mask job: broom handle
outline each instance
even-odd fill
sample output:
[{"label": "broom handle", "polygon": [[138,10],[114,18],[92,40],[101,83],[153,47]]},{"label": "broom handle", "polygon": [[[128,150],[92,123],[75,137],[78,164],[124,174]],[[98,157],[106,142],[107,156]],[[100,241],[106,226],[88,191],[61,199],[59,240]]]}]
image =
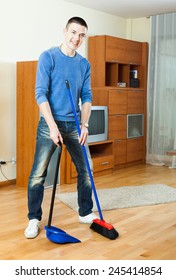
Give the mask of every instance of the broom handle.
[{"label": "broom handle", "polygon": [[[91,183],[97,207],[99,215],[101,220],[103,220],[103,217],[98,198],[95,186],[92,174],[90,167],[90,166],[87,155],[85,146],[83,145],[81,145],[87,168]],[[68,90],[69,97],[71,102],[72,108],[74,115],[79,136],[81,135],[81,131],[78,119],[76,113],[75,104],[74,106],[73,97],[70,88],[70,86],[68,80],[65,80],[66,86]]]},{"label": "broom handle", "polygon": [[58,176],[59,168],[60,161],[62,150],[62,143],[59,142],[60,146],[60,150],[61,149],[58,153],[58,155],[57,159],[55,172],[54,179],[52,194],[50,208],[48,222],[48,229],[51,225],[52,217],[54,205],[55,196],[57,185]]}]

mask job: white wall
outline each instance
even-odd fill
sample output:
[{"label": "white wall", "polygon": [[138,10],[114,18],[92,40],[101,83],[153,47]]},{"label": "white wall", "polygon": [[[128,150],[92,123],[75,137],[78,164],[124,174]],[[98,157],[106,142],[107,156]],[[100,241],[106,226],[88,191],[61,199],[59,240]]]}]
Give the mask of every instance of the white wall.
[{"label": "white wall", "polygon": [[[147,31],[145,20],[140,19],[140,23],[135,20],[131,21],[123,18],[117,17],[73,4],[66,1],[58,0],[0,0],[0,36],[1,40],[0,47],[0,160],[10,161],[14,157],[16,157],[16,62],[20,61],[37,60],[40,54],[43,50],[62,43],[62,31],[68,19],[73,16],[81,16],[87,21],[89,28],[89,36],[106,34],[123,38],[127,38],[144,41],[147,41],[149,36],[149,28]],[[4,174],[8,179],[12,179],[16,178],[16,165],[10,163],[1,167]],[[79,49],[82,55],[87,56],[87,42]],[[0,181],[6,180],[0,171]],[[139,29],[142,25],[144,21],[144,30]]]},{"label": "white wall", "polygon": [[132,40],[144,42],[150,42],[150,18],[139,18],[135,19],[127,19],[127,29],[126,38]]}]

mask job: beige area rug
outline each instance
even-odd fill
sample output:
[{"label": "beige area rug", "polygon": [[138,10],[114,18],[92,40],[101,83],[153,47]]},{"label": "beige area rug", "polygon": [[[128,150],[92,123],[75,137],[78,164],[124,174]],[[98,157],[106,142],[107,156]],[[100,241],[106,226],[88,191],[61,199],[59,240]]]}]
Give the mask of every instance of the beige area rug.
[{"label": "beige area rug", "polygon": [[[153,184],[155,185],[132,186],[127,186],[115,188],[97,190],[98,197],[102,210],[109,210],[121,208],[137,207],[142,206],[161,204],[167,203],[176,202],[176,188],[171,187],[163,184]],[[77,192],[72,192],[68,193],[59,193],[58,196],[59,200],[61,201],[71,208],[76,211],[78,210],[77,199]],[[94,205],[94,211],[97,211],[95,200],[93,195]]]}]

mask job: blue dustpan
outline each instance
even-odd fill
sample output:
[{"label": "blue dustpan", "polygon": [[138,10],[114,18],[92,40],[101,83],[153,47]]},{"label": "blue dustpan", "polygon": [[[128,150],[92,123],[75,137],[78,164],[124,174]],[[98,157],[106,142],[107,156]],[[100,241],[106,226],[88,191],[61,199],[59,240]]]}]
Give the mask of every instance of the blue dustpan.
[{"label": "blue dustpan", "polygon": [[48,220],[48,224],[49,225],[45,226],[46,233],[46,237],[52,242],[59,244],[72,243],[76,243],[81,242],[81,241],[74,237],[68,234],[64,231],[63,230],[56,227],[51,226],[52,215],[53,211],[55,195],[57,185],[58,173],[62,149],[62,144],[60,144],[60,147],[61,151],[59,152],[57,161],[55,175],[53,187],[52,196],[51,200],[50,211]]},{"label": "blue dustpan", "polygon": [[46,234],[47,238],[52,242],[60,244],[71,243],[76,243],[81,242],[80,240],[68,234],[64,231],[63,230],[53,226],[47,227],[49,226],[45,226]]}]

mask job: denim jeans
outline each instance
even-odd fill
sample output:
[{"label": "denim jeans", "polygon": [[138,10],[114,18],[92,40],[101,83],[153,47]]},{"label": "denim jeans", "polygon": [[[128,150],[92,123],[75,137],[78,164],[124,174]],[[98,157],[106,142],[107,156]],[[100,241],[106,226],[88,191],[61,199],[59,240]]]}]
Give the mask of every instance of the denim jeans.
[{"label": "denim jeans", "polygon": [[[52,155],[57,147],[51,139],[49,129],[43,117],[39,121],[37,132],[36,143],[36,147],[33,166],[29,177],[28,186],[28,216],[29,220],[35,218],[41,221],[42,215],[42,204],[44,192],[44,184],[47,173],[47,168],[50,161]],[[57,125],[62,136],[63,140],[75,166],[78,174],[77,182],[78,202],[78,211],[80,216],[84,216],[90,214],[92,211],[93,206],[92,195],[92,189],[86,166],[84,157],[80,143],[78,141],[78,134],[76,124],[75,122],[56,121]],[[89,162],[91,170],[93,170],[93,167],[88,146],[86,144],[86,149]]]}]

